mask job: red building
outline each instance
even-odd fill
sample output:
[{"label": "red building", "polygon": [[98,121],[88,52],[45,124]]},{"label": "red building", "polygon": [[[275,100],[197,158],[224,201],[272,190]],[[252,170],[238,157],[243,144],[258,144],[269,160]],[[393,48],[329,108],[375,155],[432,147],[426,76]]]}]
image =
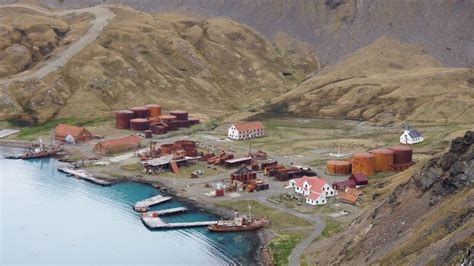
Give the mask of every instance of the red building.
[{"label": "red building", "polygon": [[368,180],[366,176],[364,174],[360,173],[356,173],[349,177],[349,180],[353,180],[356,184],[356,186],[368,185]]}]

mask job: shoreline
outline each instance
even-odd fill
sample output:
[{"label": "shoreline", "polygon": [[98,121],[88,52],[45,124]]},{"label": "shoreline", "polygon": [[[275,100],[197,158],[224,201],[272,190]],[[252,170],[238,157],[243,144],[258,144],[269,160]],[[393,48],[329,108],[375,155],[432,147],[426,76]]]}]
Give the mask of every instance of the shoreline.
[{"label": "shoreline", "polygon": [[[117,180],[117,178],[112,178],[102,175],[93,175],[97,178],[112,182],[112,185],[124,182],[136,182],[151,186],[159,190],[163,193],[167,194],[180,201],[190,205],[195,209],[203,211],[222,217],[231,217],[234,215],[234,211],[230,209],[221,207],[208,202],[202,202],[182,195],[173,188],[166,186],[162,182],[145,180],[135,176],[126,176],[121,180]],[[268,250],[267,245],[274,237],[273,231],[267,228],[263,228],[262,230],[258,230],[256,233],[259,242],[258,245],[258,249],[254,255],[257,263],[263,265],[273,265],[272,257]]]}]

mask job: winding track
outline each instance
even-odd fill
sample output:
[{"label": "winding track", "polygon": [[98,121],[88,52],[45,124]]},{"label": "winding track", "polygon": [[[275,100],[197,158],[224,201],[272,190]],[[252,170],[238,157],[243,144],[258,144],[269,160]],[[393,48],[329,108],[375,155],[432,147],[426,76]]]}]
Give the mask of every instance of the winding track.
[{"label": "winding track", "polygon": [[33,79],[41,79],[50,73],[64,66],[69,60],[80,52],[84,48],[95,40],[100,35],[104,28],[115,15],[109,8],[101,6],[96,6],[74,10],[53,12],[42,8],[19,4],[8,5],[0,6],[0,8],[15,7],[26,8],[51,16],[61,16],[72,13],[92,13],[96,18],[91,22],[91,26],[87,32],[65,50],[58,55],[55,56],[49,60],[45,61],[44,65],[36,69],[28,70],[9,77],[8,78],[0,79],[0,85],[5,85],[14,81],[23,81]]},{"label": "winding track", "polygon": [[[25,71],[4,79],[0,79],[0,85],[5,85],[14,81],[23,81],[33,79],[40,79],[63,66],[73,57],[78,54],[81,50],[91,43],[100,35],[104,28],[115,15],[109,8],[101,6],[95,6],[76,10],[52,12],[48,10],[36,7],[18,4],[0,6],[0,8],[13,7],[19,7],[34,10],[50,16],[61,16],[72,13],[82,13],[86,12],[94,14],[95,18],[91,23],[92,25],[86,33],[61,53],[53,58],[45,62],[45,64],[37,69]],[[293,250],[289,257],[289,265],[293,266],[300,265],[300,258],[305,248],[315,239],[320,235],[325,226],[324,222],[318,217],[300,213],[287,207],[270,202],[265,198],[258,198],[259,202],[266,206],[278,209],[282,211],[296,216],[311,222],[314,224],[314,229],[310,235],[303,241],[298,244]]]},{"label": "winding track", "polygon": [[310,235],[296,246],[292,251],[290,255],[288,260],[290,266],[300,266],[300,258],[303,252],[313,241],[315,239],[320,235],[325,226],[325,224],[319,216],[310,215],[301,213],[293,209],[288,208],[282,205],[276,204],[267,200],[266,198],[258,198],[258,201],[262,204],[268,207],[275,208],[283,212],[291,214],[298,217],[306,220],[314,224],[314,228]]}]

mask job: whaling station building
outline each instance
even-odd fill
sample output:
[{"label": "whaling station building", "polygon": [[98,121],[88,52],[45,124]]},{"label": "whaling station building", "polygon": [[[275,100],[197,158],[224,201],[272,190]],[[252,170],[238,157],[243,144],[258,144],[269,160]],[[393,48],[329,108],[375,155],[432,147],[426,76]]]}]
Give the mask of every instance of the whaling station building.
[{"label": "whaling station building", "polygon": [[94,152],[98,154],[105,155],[109,155],[129,151],[139,149],[141,146],[142,138],[139,136],[128,136],[121,138],[108,140],[100,141],[94,146]]},{"label": "whaling station building", "polygon": [[86,129],[82,127],[75,126],[66,124],[60,124],[55,127],[53,131],[55,139],[60,141],[73,142],[81,142],[89,140],[93,137],[91,132],[90,132]]},{"label": "whaling station building", "polygon": [[338,195],[337,193],[325,180],[315,176],[312,177],[304,176],[303,177],[290,180],[289,185],[294,189],[296,193],[303,195],[306,199],[306,203],[312,205],[322,205],[327,203],[326,197],[330,197]]},{"label": "whaling station building", "polygon": [[228,132],[228,138],[236,140],[242,140],[255,138],[264,136],[264,126],[262,122],[258,121],[254,121],[252,122],[241,122],[233,124],[229,127]]}]

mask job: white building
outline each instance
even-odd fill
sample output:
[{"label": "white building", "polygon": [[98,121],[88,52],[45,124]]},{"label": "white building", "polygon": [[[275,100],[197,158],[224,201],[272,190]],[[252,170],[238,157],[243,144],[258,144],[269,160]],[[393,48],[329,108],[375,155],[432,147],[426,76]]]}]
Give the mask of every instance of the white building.
[{"label": "white building", "polygon": [[249,139],[264,136],[264,127],[261,121],[255,121],[253,122],[242,122],[233,124],[229,127],[228,132],[228,137],[231,139],[238,140]]},{"label": "white building", "polygon": [[400,142],[404,144],[413,144],[418,143],[424,141],[424,139],[420,132],[416,130],[409,128],[411,127],[407,124],[406,128],[405,128],[403,133],[400,137]]},{"label": "white building", "polygon": [[303,176],[303,177],[290,180],[289,185],[294,189],[296,193],[301,194],[306,198],[306,203],[313,205],[321,205],[327,203],[326,197],[330,197],[338,195],[337,193],[325,180],[318,177],[313,177]]}]

